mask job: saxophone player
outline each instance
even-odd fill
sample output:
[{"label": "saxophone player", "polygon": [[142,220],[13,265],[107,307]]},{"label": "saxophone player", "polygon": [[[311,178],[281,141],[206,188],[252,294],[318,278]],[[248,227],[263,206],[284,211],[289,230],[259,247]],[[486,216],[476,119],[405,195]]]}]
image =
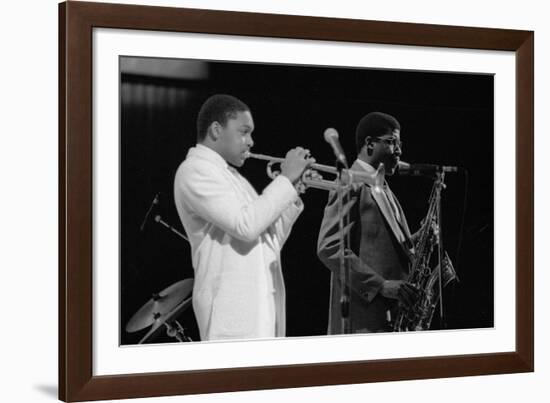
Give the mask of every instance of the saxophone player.
[{"label": "saxophone player", "polygon": [[[352,187],[345,191],[343,198],[343,212],[349,212],[349,224],[344,227],[345,234],[342,238],[339,233],[338,205],[336,192],[331,192],[325,209],[318,239],[318,257],[331,272],[331,287],[328,334],[342,334],[342,312],[347,312],[349,323],[348,331],[352,333],[384,332],[391,331],[392,312],[397,309],[398,303],[407,306],[413,305],[418,298],[418,289],[406,281],[413,252],[413,241],[405,215],[396,197],[384,179],[383,192],[376,192],[367,184]],[[396,170],[402,151],[400,124],[393,116],[379,112],[372,112],[361,118],[356,129],[356,142],[357,158],[350,170],[372,174],[383,163],[386,176],[391,176]],[[349,235],[351,250],[346,250],[345,255],[350,267],[350,297],[347,309],[343,310],[340,302],[343,291],[339,275],[340,240]]]}]

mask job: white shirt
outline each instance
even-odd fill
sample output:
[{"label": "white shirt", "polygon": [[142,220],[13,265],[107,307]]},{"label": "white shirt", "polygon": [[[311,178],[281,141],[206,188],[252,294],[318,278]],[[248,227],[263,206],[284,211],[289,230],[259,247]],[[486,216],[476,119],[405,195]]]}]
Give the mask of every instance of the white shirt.
[{"label": "white shirt", "polygon": [[[384,185],[385,193],[394,213],[398,222],[401,220],[399,210],[395,201],[393,193],[389,188],[386,181],[384,179]],[[376,170],[373,166],[366,162],[360,159],[356,159],[357,163],[363,168],[364,168],[367,173],[372,174],[376,172]]]}]

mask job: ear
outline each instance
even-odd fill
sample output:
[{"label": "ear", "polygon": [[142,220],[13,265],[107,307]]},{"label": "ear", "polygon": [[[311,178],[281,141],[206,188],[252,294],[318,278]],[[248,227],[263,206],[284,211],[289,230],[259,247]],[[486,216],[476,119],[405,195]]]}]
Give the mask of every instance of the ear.
[{"label": "ear", "polygon": [[218,121],[213,121],[215,122],[212,122],[208,129],[207,134],[213,139],[211,140],[217,141],[219,138],[221,134],[221,126]]},{"label": "ear", "polygon": [[364,147],[365,145],[367,149],[367,153],[369,156],[372,155],[373,151],[373,145],[372,138],[369,136],[368,135],[365,139],[365,142]]}]

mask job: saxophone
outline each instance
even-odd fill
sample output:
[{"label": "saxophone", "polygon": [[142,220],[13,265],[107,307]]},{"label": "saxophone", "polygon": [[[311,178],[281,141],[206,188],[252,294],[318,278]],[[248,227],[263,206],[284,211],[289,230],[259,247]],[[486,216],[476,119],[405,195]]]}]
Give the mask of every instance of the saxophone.
[{"label": "saxophone", "polygon": [[[433,264],[433,260],[434,251],[439,244],[439,203],[441,190],[444,186],[442,176],[435,181],[430,195],[428,211],[421,228],[415,248],[415,253],[407,281],[419,289],[419,297],[413,305],[408,307],[399,302],[393,325],[393,331],[415,331],[429,329],[435,309],[439,302],[440,291],[439,280],[439,264]],[[448,255],[445,251],[442,260],[442,278],[441,287],[444,287],[452,281],[458,278]]]}]

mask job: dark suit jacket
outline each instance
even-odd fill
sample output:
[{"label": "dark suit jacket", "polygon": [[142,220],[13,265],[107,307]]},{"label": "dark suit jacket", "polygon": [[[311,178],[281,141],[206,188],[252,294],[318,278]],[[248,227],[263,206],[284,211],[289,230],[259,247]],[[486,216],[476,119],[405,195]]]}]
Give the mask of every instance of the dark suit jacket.
[{"label": "dark suit jacket", "polygon": [[[385,189],[385,180],[384,187],[363,184],[354,186],[345,192],[343,199],[344,212],[349,211],[349,222],[343,233],[350,236],[351,250],[344,255],[350,266],[351,288],[350,312],[351,332],[356,333],[390,331],[387,312],[396,309],[396,300],[387,299],[378,293],[384,280],[406,280],[412,253],[411,235],[402,209],[391,190],[387,189],[392,195],[401,219],[397,219]],[[328,334],[342,334],[340,301],[341,293],[339,248],[340,243],[337,195],[331,192],[326,206],[318,240],[318,256],[327,268],[331,270],[331,284]],[[352,171],[365,172],[364,168],[356,161],[351,168]]]}]

